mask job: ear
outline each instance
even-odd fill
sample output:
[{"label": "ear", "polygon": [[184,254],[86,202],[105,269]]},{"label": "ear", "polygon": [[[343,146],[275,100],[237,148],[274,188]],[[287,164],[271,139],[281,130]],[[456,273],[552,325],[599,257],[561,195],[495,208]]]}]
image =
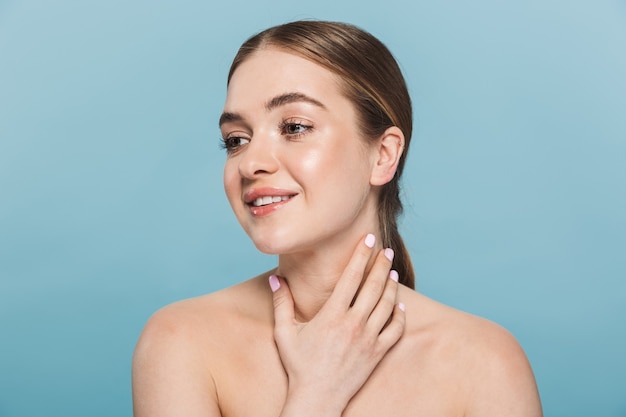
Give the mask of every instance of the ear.
[{"label": "ear", "polygon": [[374,186],[381,186],[391,181],[395,175],[400,158],[403,152],[405,139],[401,130],[397,126],[392,126],[386,130],[376,143],[374,151],[374,164],[370,178],[370,184]]}]

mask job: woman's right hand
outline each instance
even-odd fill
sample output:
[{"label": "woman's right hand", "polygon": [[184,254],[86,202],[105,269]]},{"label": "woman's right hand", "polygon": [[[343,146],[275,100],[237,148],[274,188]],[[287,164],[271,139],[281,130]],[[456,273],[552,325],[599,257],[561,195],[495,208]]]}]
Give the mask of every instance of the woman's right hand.
[{"label": "woman's right hand", "polygon": [[274,276],[270,276],[270,285],[273,291],[274,312],[275,318],[274,337],[289,383],[287,397],[282,416],[296,415],[302,417],[308,415],[340,416],[350,400],[362,386],[388,351],[402,336],[405,324],[404,304],[395,304],[398,287],[396,271],[390,270],[394,251],[386,249],[379,252],[368,274],[364,277],[366,267],[371,256],[375,239],[373,235],[368,235],[358,244],[350,261],[330,297],[315,317],[307,323],[298,322],[295,317],[293,299],[284,279]]}]

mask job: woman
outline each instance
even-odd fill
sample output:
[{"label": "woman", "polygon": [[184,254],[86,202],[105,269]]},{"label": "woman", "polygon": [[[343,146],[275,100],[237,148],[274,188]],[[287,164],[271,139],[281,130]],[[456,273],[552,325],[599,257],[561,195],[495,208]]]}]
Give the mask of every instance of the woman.
[{"label": "woman", "polygon": [[406,156],[412,129],[411,103],[402,74],[389,51],[373,36],[353,26],[333,22],[301,21],[271,28],[249,39],[240,49],[230,69],[226,102],[219,122],[227,155],[224,171],[224,188],[237,219],[260,251],[279,255],[278,267],[226,290],[170,305],[156,313],[147,324],[137,346],[133,366],[133,395],[135,416],[471,416],[541,416],[541,409],[532,371],[520,346],[505,330],[489,322],[439,304],[412,290],[413,269],[395,222],[401,210],[398,184]]}]

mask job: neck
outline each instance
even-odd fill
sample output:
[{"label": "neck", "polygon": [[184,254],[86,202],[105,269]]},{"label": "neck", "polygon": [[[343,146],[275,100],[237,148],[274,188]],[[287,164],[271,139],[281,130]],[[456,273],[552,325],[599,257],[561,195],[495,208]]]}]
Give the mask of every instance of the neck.
[{"label": "neck", "polygon": [[[317,249],[311,252],[285,255],[279,256],[279,265],[276,273],[286,279],[294,300],[296,319],[302,322],[310,321],[319,311],[331,295],[337,282],[341,277],[354,251],[357,244],[362,244],[363,235],[349,240],[343,239],[339,242],[328,244],[322,249]],[[372,255],[366,269],[364,277],[372,265],[375,255],[381,248],[378,238],[376,245],[372,251]]]}]

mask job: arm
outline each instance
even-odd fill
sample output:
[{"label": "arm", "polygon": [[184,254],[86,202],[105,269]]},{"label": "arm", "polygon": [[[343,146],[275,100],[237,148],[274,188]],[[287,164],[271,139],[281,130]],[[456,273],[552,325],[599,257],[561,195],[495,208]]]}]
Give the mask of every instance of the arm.
[{"label": "arm", "polygon": [[214,417],[221,416],[217,403],[215,387],[209,371],[201,360],[203,354],[197,350],[203,344],[193,343],[194,333],[189,327],[184,325],[185,321],[179,317],[181,313],[173,305],[156,313],[148,322],[137,344],[133,359],[132,377],[133,409],[135,417],[195,416]]},{"label": "arm", "polygon": [[505,330],[498,327],[491,336],[492,340],[488,349],[483,350],[481,366],[475,367],[474,382],[475,388],[466,413],[466,417],[542,417],[542,410],[536,383],[529,363],[524,352],[513,336]]},{"label": "arm", "polygon": [[285,281],[274,276],[269,278],[274,294],[275,327],[274,334],[280,357],[288,377],[287,398],[280,417],[340,416],[352,398],[368,379],[371,373],[388,351],[400,338],[404,330],[405,320],[403,306],[395,304],[398,287],[395,270],[390,273],[391,261],[381,250],[364,282],[364,271],[373,250],[362,240],[358,245],[348,265],[329,299],[316,316],[309,323],[298,323],[295,318],[293,300]]}]

